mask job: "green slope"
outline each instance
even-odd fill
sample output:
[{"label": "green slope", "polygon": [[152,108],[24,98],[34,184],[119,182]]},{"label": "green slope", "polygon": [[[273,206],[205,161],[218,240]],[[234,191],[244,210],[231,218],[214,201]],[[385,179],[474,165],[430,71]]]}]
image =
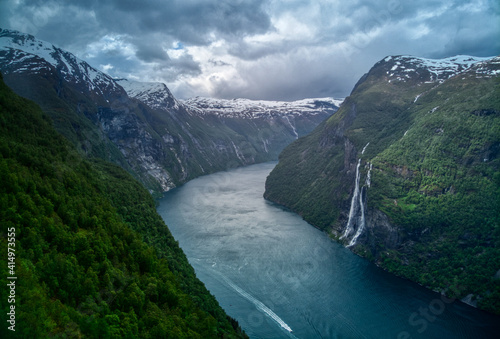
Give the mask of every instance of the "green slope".
[{"label": "green slope", "polygon": [[99,97],[91,97],[87,94],[82,93],[76,88],[61,80],[55,72],[46,71],[41,74],[26,74],[22,76],[10,74],[4,76],[5,81],[14,92],[37,103],[51,119],[56,130],[68,139],[81,153],[91,157],[97,157],[117,164],[130,171],[130,168],[126,160],[119,150],[109,139],[92,121],[97,119],[95,116],[101,106],[109,105]]},{"label": "green slope", "polygon": [[[229,318],[195,275],[184,254],[155,210],[155,203],[147,191],[126,172],[117,166],[102,161],[94,162],[83,159],[73,147],[51,127],[51,122],[35,104],[16,95],[1,82],[0,87],[0,199],[1,251],[7,260],[7,246],[15,249],[15,266],[1,265],[2,285],[6,286],[8,276],[16,276],[15,302],[9,303],[7,287],[0,289],[0,299],[3,323],[0,329],[2,337],[37,338],[51,337],[154,338],[201,338],[244,337],[236,322]],[[15,332],[8,330],[7,314],[15,306]]]},{"label": "green slope", "polygon": [[[312,224],[331,233],[333,237],[347,244],[341,237],[347,224],[355,180],[356,163],[361,159],[361,175],[360,186],[364,186],[366,227],[352,250],[368,258],[384,268],[435,290],[446,292],[449,296],[462,298],[470,294],[479,307],[500,314],[500,239],[500,80],[498,76],[484,76],[478,67],[445,81],[441,84],[426,82],[414,77],[405,82],[387,81],[392,64],[379,62],[355,88],[338,112],[306,137],[298,140],[283,151],[278,165],[267,179],[265,197],[291,208]],[[485,68],[498,72],[498,62],[490,62]],[[365,183],[370,163],[372,167],[370,188]]]}]

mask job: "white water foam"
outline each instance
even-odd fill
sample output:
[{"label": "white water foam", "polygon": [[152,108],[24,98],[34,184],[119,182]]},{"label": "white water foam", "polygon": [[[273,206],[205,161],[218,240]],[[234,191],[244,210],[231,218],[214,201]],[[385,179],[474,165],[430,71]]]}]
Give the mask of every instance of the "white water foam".
[{"label": "white water foam", "polygon": [[228,278],[222,274],[218,272],[214,272],[221,278],[232,288],[239,294],[246,299],[252,303],[260,310],[280,325],[280,326],[291,334],[292,330],[290,326],[284,322],[281,318],[268,307],[260,301],[239,287],[233,282]]},{"label": "white water foam", "polygon": [[351,240],[348,246],[346,247],[350,247],[356,244],[356,241],[363,231],[365,226],[365,221],[364,206],[362,196],[363,198],[362,191],[359,195],[359,203],[360,207],[361,215],[359,219],[359,223],[358,228],[355,235]]}]

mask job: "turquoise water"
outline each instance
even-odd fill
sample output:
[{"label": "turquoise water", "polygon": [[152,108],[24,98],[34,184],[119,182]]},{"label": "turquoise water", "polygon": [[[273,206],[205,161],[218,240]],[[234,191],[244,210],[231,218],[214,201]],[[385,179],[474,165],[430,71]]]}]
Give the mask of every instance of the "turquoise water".
[{"label": "turquoise water", "polygon": [[398,278],[385,272],[331,240],[323,233],[303,221],[299,216],[263,199],[265,179],[276,163],[265,163],[218,173],[198,178],[168,193],[160,202],[158,210],[183,249],[198,275],[228,314],[235,318],[251,338],[490,338],[497,338],[500,331],[500,318],[477,310],[458,301],[449,300],[412,282]]}]

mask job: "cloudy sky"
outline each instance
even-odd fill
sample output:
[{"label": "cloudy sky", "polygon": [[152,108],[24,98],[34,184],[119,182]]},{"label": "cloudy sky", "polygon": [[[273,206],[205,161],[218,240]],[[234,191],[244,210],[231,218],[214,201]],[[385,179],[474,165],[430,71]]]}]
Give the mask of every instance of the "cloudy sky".
[{"label": "cloudy sky", "polygon": [[113,76],[143,81],[160,81],[166,83],[178,98],[186,98],[199,95],[222,98],[244,97],[253,99],[292,100],[310,97],[342,97],[348,95],[356,81],[376,62],[386,56],[403,54],[432,58],[439,58],[462,54],[480,56],[500,55],[500,0],[461,1],[443,0],[280,0],[77,0],[0,0],[0,27],[13,29],[32,34],[67,50]]}]

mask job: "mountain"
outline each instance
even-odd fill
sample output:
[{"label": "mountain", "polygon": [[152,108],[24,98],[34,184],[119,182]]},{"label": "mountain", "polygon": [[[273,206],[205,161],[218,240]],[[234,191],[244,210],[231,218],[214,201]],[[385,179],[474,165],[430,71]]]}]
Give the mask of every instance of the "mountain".
[{"label": "mountain", "polygon": [[[335,112],[344,99],[322,98],[305,99],[290,102],[241,99],[228,100],[197,97],[183,101],[186,106],[200,116],[209,116],[218,117],[222,124],[232,120],[234,124],[239,121],[243,122],[250,120],[255,123],[273,126],[278,125],[283,129],[281,133],[285,131],[292,131],[292,136],[296,139],[309,133],[320,123]],[[272,135],[265,135],[260,128],[256,132],[261,134],[261,138],[265,147],[264,151],[269,152],[269,139]],[[287,138],[287,143],[291,142]]]},{"label": "mountain", "polygon": [[298,105],[294,114],[259,115],[251,119],[241,116],[210,114],[196,107],[193,99],[189,105],[177,100],[164,84],[135,82],[122,79],[116,80],[94,68],[70,53],[30,35],[3,29],[0,32],[0,70],[3,74],[5,82],[18,94],[34,101],[53,119],[55,128],[72,142],[82,154],[107,160],[117,164],[131,173],[152,192],[161,193],[198,176],[234,167],[272,160],[276,159],[283,148],[298,137],[307,133],[337,110],[335,102],[327,99],[320,102],[316,108],[311,107],[315,103]]},{"label": "mountain", "polygon": [[[322,121],[338,110],[337,104],[342,101],[327,98],[323,99],[310,99],[294,102],[276,102],[254,101],[245,99],[227,100],[198,98],[178,102],[164,84],[136,82],[124,79],[120,79],[116,82],[122,86],[130,97],[139,100],[151,110],[155,111],[157,118],[153,127],[161,131],[165,125],[164,130],[186,134],[177,136],[169,133],[161,137],[168,144],[177,139],[181,140],[181,152],[200,153],[191,160],[176,151],[175,157],[180,165],[183,176],[180,181],[184,182],[196,176],[233,167],[278,159],[278,155],[284,147],[297,138],[310,132]],[[261,109],[256,109],[264,105],[279,105],[283,108],[274,109],[271,114],[261,114]],[[169,124],[177,125],[173,129]]]},{"label": "mountain", "polygon": [[[116,82],[122,86],[130,97],[139,100],[150,108],[166,112],[170,108],[174,108],[177,116],[172,119],[180,121],[179,112],[183,113],[182,119],[186,121],[193,120],[184,130],[190,131],[190,137],[197,145],[213,143],[215,147],[207,157],[213,159],[214,155],[219,152],[233,151],[241,165],[276,159],[280,151],[293,140],[310,132],[321,122],[336,111],[342,100],[329,98],[317,99],[307,99],[291,102],[269,101],[259,101],[244,99],[228,100],[198,97],[187,100],[178,101],[163,83],[149,83],[137,82],[124,79],[120,79]],[[197,140],[202,134],[218,133],[215,137],[207,140]],[[234,143],[243,137],[245,140],[241,143]],[[224,134],[230,135],[230,140],[223,140],[228,137]],[[193,126],[202,123],[197,129]],[[210,149],[210,145],[205,148]]]},{"label": "mountain", "polygon": [[182,101],[188,106],[194,109],[200,114],[211,114],[224,117],[256,118],[264,116],[303,116],[310,115],[314,116],[319,114],[323,111],[334,111],[339,107],[344,99],[322,98],[305,99],[290,102],[241,99],[237,99],[229,100],[198,97]]},{"label": "mountain", "polygon": [[1,326],[0,333],[1,338],[88,337],[116,338],[120,337],[149,338],[167,337],[184,338],[246,338],[235,321],[227,316],[216,300],[196,277],[193,269],[156,210],[155,202],[149,193],[125,171],[117,166],[99,159],[87,160],[51,126],[51,121],[36,104],[18,96],[7,87],[0,76],[0,220],[1,228],[0,247],[4,253],[11,253],[1,269],[4,284],[15,287],[1,289],[1,309],[8,326]]},{"label": "mountain", "polygon": [[265,197],[292,209],[313,225],[328,232],[333,238],[385,269],[452,297],[458,297],[473,305],[500,314],[500,88],[500,58],[479,58],[464,56],[435,60],[406,56],[390,56],[376,63],[358,82],[337,113],[318,126],[311,134],[294,142],[280,154],[279,163],[267,179]]},{"label": "mountain", "polygon": [[49,43],[36,39],[33,35],[24,34],[14,31],[2,29],[0,32],[0,44],[2,51],[0,58],[2,65],[2,72],[6,74],[15,73],[23,74],[26,73],[45,75],[51,71],[56,70],[58,74],[65,81],[71,83],[81,92],[91,96],[97,101],[104,98],[107,102],[123,95],[123,89],[115,83],[112,78],[87,64],[70,53],[59,48]]},{"label": "mountain", "polygon": [[134,98],[154,109],[164,110],[173,109],[179,109],[181,105],[172,94],[166,85],[162,83],[132,81],[125,79],[116,79],[116,83],[120,85],[127,93],[129,97]]}]

